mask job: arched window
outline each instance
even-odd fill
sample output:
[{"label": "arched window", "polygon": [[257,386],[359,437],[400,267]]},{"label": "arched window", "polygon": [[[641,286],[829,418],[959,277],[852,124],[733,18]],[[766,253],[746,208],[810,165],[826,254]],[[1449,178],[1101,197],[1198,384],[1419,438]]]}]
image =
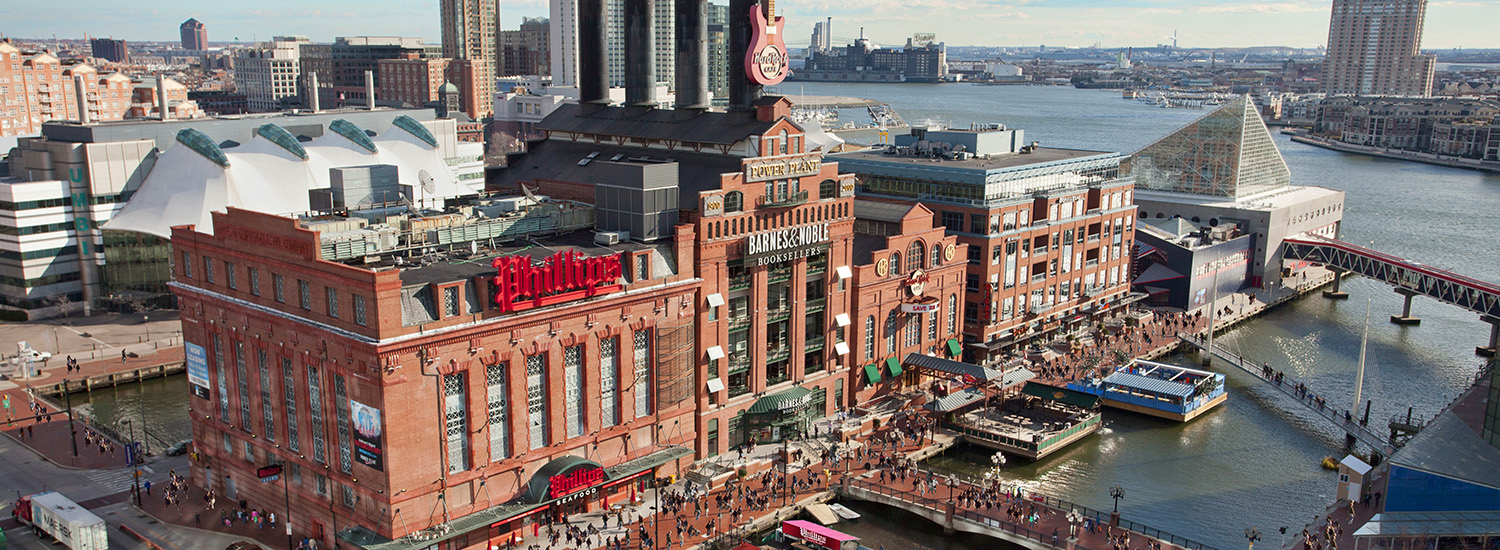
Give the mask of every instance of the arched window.
[{"label": "arched window", "polygon": [[907,254],[908,264],[903,272],[911,272],[915,270],[924,268],[925,244],[919,240],[915,240],[909,246]]},{"label": "arched window", "polygon": [[888,316],[885,333],[885,352],[888,356],[894,354],[901,321],[904,316],[899,310],[891,312]]},{"label": "arched window", "polygon": [[788,154],[788,145],[789,139],[787,130],[782,130],[779,135],[779,154],[784,155]]},{"label": "arched window", "polygon": [[743,194],[738,191],[732,191],[727,193],[724,200],[724,206],[725,212],[741,212],[743,209]]},{"label": "arched window", "polygon": [[836,197],[837,191],[837,183],[831,179],[825,179],[820,183],[819,190],[819,199],[831,199]]},{"label": "arched window", "polygon": [[873,360],[875,353],[875,339],[876,321],[874,316],[867,316],[865,321],[864,336],[864,355],[865,360]]},{"label": "arched window", "polygon": [[892,252],[890,259],[890,275],[896,275],[900,273],[901,263],[901,254],[898,252]]},{"label": "arched window", "polygon": [[1148,218],[1149,213],[1143,210],[1139,212],[1139,218],[1144,219]]},{"label": "arched window", "polygon": [[941,257],[942,247],[942,243],[933,244],[932,250],[930,264],[934,268],[940,265],[942,261]]}]

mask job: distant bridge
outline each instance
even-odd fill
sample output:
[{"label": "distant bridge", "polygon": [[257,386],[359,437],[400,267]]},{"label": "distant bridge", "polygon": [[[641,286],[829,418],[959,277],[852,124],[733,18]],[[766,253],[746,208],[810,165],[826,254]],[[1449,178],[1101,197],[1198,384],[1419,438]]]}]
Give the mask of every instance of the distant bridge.
[{"label": "distant bridge", "polygon": [[[1401,324],[1416,324],[1420,321],[1411,315],[1411,303],[1414,296],[1423,295],[1476,312],[1492,327],[1488,345],[1475,350],[1482,355],[1493,355],[1500,340],[1500,285],[1490,283],[1337,240],[1307,236],[1283,240],[1284,258],[1321,264],[1340,274],[1353,273],[1393,285],[1405,298],[1402,316],[1392,316],[1392,321]],[[1348,295],[1340,291],[1340,278],[1335,276],[1333,289],[1324,293],[1330,297],[1339,299]]]}]

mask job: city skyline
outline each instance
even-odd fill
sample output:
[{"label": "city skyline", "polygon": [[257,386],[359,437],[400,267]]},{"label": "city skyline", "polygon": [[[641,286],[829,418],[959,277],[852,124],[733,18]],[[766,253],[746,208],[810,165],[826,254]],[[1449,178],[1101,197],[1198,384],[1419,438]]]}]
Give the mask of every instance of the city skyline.
[{"label": "city skyline", "polygon": [[[804,43],[814,23],[833,16],[835,44],[858,36],[860,27],[875,42],[898,45],[915,32],[937,32],[939,40],[954,46],[1050,46],[1085,47],[1098,43],[1104,47],[1146,46],[1169,42],[1175,29],[1180,47],[1241,47],[1264,46],[1315,47],[1326,43],[1331,3],[1326,0],[1286,0],[1267,4],[1213,0],[1184,1],[1132,0],[1105,3],[1099,0],[983,0],[975,3],[952,0],[923,0],[917,4],[877,0],[854,7],[797,3],[778,6],[789,21],[792,43]],[[290,3],[274,3],[250,10],[235,5],[209,6],[177,0],[168,0],[148,9],[122,9],[88,0],[76,16],[63,20],[46,16],[44,11],[0,6],[0,33],[7,37],[48,38],[116,37],[133,41],[176,41],[177,26],[190,16],[206,24],[213,41],[269,40],[272,35],[302,34],[322,43],[338,36],[371,35],[416,36],[430,43],[441,43],[438,2],[401,3],[390,0],[337,4],[318,10]],[[1423,49],[1500,48],[1500,38],[1475,21],[1500,20],[1500,3],[1465,0],[1436,0],[1430,3]],[[525,17],[548,17],[547,3],[540,0],[501,2],[501,29],[516,29]]]}]

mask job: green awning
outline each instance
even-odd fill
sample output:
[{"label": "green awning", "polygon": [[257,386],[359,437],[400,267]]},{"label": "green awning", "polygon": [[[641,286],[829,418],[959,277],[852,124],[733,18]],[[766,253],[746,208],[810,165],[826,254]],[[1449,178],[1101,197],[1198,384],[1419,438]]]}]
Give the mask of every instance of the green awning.
[{"label": "green awning", "polygon": [[749,414],[753,414],[792,410],[801,410],[809,403],[812,390],[801,386],[797,386],[787,390],[760,398],[745,412]]},{"label": "green awning", "polygon": [[890,376],[893,378],[900,376],[903,372],[899,362],[894,358],[888,358],[886,361]]},{"label": "green awning", "polygon": [[951,357],[957,357],[962,355],[962,351],[960,343],[957,339],[949,339],[947,342],[947,346]]},{"label": "green awning", "polygon": [[879,383],[881,379],[879,364],[878,363],[865,366],[865,372],[866,372],[869,384],[872,385]]},{"label": "green awning", "polygon": [[1023,394],[1055,401],[1082,408],[1089,409],[1094,407],[1099,398],[1090,394],[1069,389],[1044,384],[1032,381],[1028,381],[1022,390]]}]

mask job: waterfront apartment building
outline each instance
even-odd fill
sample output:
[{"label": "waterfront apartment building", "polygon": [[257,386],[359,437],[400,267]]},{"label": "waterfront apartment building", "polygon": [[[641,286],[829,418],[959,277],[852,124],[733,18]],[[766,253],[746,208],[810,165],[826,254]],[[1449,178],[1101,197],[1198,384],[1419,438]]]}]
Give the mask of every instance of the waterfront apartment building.
[{"label": "waterfront apartment building", "polygon": [[[48,52],[25,52],[6,41],[0,41],[0,136],[37,134],[48,121],[63,120],[116,121],[131,117],[160,116],[160,106],[156,99],[156,79],[152,77],[134,79],[118,72],[102,73],[91,65],[75,61],[64,62]],[[186,88],[169,78],[163,78],[172,117],[185,118],[197,116],[198,111],[195,103],[188,101]]]},{"label": "waterfront apartment building", "polygon": [[1435,55],[1421,53],[1421,43],[1427,0],[1333,0],[1327,53],[1322,75],[1323,91],[1330,94],[1385,95],[1424,97],[1432,95],[1435,61]]},{"label": "waterfront apartment building", "polygon": [[1024,132],[997,125],[975,125],[967,129],[915,129],[890,147],[833,155],[843,169],[858,175],[860,198],[903,204],[921,203],[966,251],[965,293],[962,328],[965,360],[982,363],[995,360],[1021,342],[1046,333],[1077,326],[1125,303],[1129,289],[1135,213],[1133,181],[1125,154],[1041,147],[1024,143]]},{"label": "waterfront apartment building", "polygon": [[[1491,99],[1469,98],[1398,98],[1341,96],[1321,100],[1313,127],[1314,131],[1351,144],[1443,154],[1442,150],[1450,150],[1455,125],[1488,125],[1500,112],[1500,102]],[[1476,149],[1465,146],[1457,149],[1473,153]],[[1481,137],[1470,134],[1471,138],[1482,141]],[[1441,143],[1434,149],[1435,140]]]},{"label": "waterfront apartment building", "polygon": [[204,24],[193,18],[189,18],[179,26],[181,46],[183,50],[194,51],[200,51],[208,49],[208,42],[206,28]]},{"label": "waterfront apartment building", "polygon": [[547,18],[526,18],[517,30],[509,30],[499,31],[500,43],[498,55],[500,59],[500,76],[534,75],[545,76],[550,75],[550,24]]},{"label": "waterfront apartment building", "polygon": [[499,65],[497,50],[499,43],[500,10],[498,0],[441,0],[442,56],[456,61],[463,60],[459,67],[465,82],[454,81],[463,92],[462,100],[470,117],[476,119],[488,117],[492,111],[495,72]]},{"label": "waterfront apartment building", "polygon": [[128,62],[129,58],[128,48],[125,40],[119,40],[103,38],[94,38],[90,40],[90,51],[92,57],[115,63],[124,63]]},{"label": "waterfront apartment building", "polygon": [[288,109],[303,102],[303,87],[301,77],[301,48],[311,43],[306,36],[278,36],[253,48],[237,50],[234,57],[235,81],[237,90],[245,94],[250,112],[274,112]]}]

